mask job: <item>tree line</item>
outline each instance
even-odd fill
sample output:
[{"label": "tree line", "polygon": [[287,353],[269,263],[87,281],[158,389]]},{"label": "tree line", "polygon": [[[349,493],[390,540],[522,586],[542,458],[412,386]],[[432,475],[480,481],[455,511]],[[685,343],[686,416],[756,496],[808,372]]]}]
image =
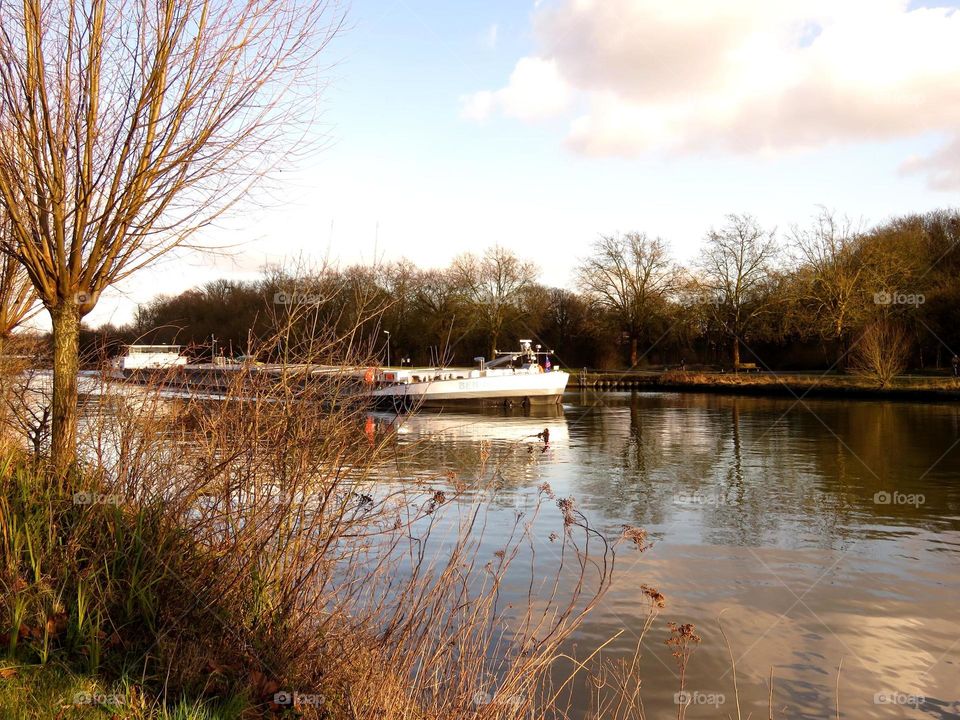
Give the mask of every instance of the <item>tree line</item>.
[{"label": "tree line", "polygon": [[393,363],[432,364],[465,363],[516,347],[519,338],[531,338],[568,367],[614,368],[707,365],[730,369],[749,364],[772,369],[847,369],[851,363],[886,361],[922,369],[948,367],[960,344],[960,215],[953,209],[900,217],[869,228],[823,209],[808,222],[779,232],[747,214],[730,215],[705,235],[695,261],[685,266],[673,256],[668,241],[639,232],[600,236],[578,257],[571,289],[541,284],[536,264],[498,245],[480,254],[464,253],[443,269],[423,269],[408,261],[307,270],[269,269],[256,281],[217,280],[172,297],[161,296],[139,307],[131,324],[83,331],[82,340],[88,355],[115,353],[121,343],[139,342],[191,344],[198,358],[213,353],[239,356],[270,332],[280,316],[294,306],[311,305],[313,325],[345,332],[352,328],[385,363],[388,345]]}]

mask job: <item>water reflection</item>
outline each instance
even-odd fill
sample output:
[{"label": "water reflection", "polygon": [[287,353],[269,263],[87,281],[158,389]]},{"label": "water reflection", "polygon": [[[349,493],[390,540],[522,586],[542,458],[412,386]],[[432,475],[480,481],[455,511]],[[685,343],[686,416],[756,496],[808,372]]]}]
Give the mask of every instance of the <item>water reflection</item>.
[{"label": "water reflection", "polygon": [[[842,658],[840,701],[844,718],[960,717],[959,631],[955,596],[960,584],[960,410],[957,406],[689,395],[625,394],[569,394],[563,418],[551,419],[551,446],[530,451],[545,423],[535,419],[479,416],[416,417],[397,438],[400,443],[418,443],[417,452],[402,461],[401,473],[470,472],[482,458],[504,479],[496,502],[506,508],[520,507],[540,483],[547,482],[561,495],[572,495],[593,520],[613,534],[624,523],[645,527],[658,542],[651,552],[622,556],[618,583],[579,635],[582,647],[605,640],[622,627],[629,631],[611,651],[624,653],[641,621],[640,583],[653,584],[668,596],[668,605],[647,641],[643,670],[647,717],[674,716],[675,669],[664,642],[666,618],[696,623],[704,640],[689,669],[689,689],[723,694],[730,705],[688,708],[687,718],[736,716],[729,660],[715,621],[721,610],[735,656],[744,715],[767,716],[767,675],[774,668],[775,717],[823,718],[835,716],[837,668]],[[583,711],[588,692],[580,685],[573,704]]]}]

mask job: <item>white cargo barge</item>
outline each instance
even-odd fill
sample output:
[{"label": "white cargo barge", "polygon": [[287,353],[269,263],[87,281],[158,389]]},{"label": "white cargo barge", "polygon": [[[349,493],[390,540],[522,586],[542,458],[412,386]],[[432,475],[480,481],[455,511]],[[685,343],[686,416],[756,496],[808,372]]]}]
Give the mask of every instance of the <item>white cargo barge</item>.
[{"label": "white cargo barge", "polygon": [[547,354],[535,352],[529,340],[522,340],[520,352],[498,353],[499,357],[488,363],[482,358],[478,358],[478,368],[390,368],[382,370],[367,379],[374,384],[373,396],[381,406],[403,409],[444,406],[452,404],[522,406],[558,404],[569,380],[569,374],[561,370],[551,369],[548,357],[544,365],[540,364],[538,356]]}]

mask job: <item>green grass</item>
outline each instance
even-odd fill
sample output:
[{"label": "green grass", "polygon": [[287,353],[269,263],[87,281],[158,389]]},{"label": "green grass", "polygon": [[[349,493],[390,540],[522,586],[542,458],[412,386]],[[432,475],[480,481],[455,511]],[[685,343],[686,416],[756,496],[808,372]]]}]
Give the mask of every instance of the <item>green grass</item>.
[{"label": "green grass", "polygon": [[[38,718],[118,718],[172,720],[238,719],[247,705],[235,699],[243,688],[225,686],[217,688],[215,712],[209,704],[209,674],[196,671],[166,697],[172,673],[185,654],[161,643],[165,637],[181,637],[187,647],[201,645],[211,624],[177,606],[202,592],[194,588],[187,592],[171,571],[185,577],[199,556],[177,527],[166,527],[157,507],[147,506],[130,511],[109,505],[87,507],[73,503],[72,494],[15,456],[0,459],[0,720]],[[167,652],[163,664],[156,663],[161,652]],[[202,577],[194,581],[199,588],[205,582]]]},{"label": "green grass", "polygon": [[160,699],[144,697],[137,685],[127,682],[108,684],[97,678],[76,673],[61,664],[14,666],[0,661],[0,676],[4,675],[4,670],[12,668],[16,673],[9,677],[0,677],[0,720],[48,720],[53,717],[62,720],[109,720],[116,718],[135,720],[240,720],[250,708],[242,698],[232,698],[218,704],[182,701],[165,704]]}]

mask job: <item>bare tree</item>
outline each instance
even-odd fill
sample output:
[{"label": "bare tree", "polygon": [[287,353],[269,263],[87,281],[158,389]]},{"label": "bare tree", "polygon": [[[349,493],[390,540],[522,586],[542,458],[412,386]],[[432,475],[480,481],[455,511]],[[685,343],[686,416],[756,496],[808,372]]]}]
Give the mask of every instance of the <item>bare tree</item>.
[{"label": "bare tree", "polygon": [[21,3],[0,2],[0,202],[11,217],[12,232],[2,249],[22,264],[52,320],[54,342],[53,461],[59,472],[73,464],[75,452],[79,320],[94,307],[102,290],[180,245],[241,199],[270,170],[305,146],[291,137],[303,138],[316,107],[318,56],[343,22],[334,0],[88,0],[25,0]]},{"label": "bare tree", "polygon": [[33,287],[25,270],[15,258],[5,255],[0,258],[0,353],[5,351],[6,342],[10,337],[16,327],[37,313],[39,309]]},{"label": "bare tree", "polygon": [[436,347],[436,361],[443,366],[452,361],[452,348],[449,341],[458,339],[452,337],[452,328],[457,318],[462,299],[458,290],[456,277],[452,271],[431,269],[418,272],[416,278],[413,301],[414,311],[421,321],[425,334],[426,345]]},{"label": "bare tree", "polygon": [[699,265],[701,289],[712,297],[712,302],[706,303],[730,340],[733,366],[737,368],[740,363],[740,344],[745,335],[753,328],[769,307],[769,283],[774,270],[774,263],[779,253],[774,232],[763,229],[753,216],[746,214],[727,215],[726,224],[718,230],[711,230],[707,236]]},{"label": "bare tree", "polygon": [[795,286],[799,292],[801,305],[813,311],[807,319],[810,327],[823,337],[839,343],[838,353],[843,353],[849,333],[862,322],[866,311],[867,295],[865,266],[857,251],[860,233],[847,218],[839,218],[823,207],[807,228],[793,228],[791,235],[793,243],[803,262]]},{"label": "bare tree", "polygon": [[512,252],[498,245],[488,249],[481,258],[468,253],[460,256],[453,261],[453,272],[462,286],[479,322],[487,333],[490,342],[491,356],[495,355],[503,328],[509,318],[523,312],[520,302],[524,292],[536,281],[537,269],[533,263],[521,260]]},{"label": "bare tree", "polygon": [[902,325],[890,318],[881,318],[867,326],[852,351],[851,366],[859,374],[875,381],[882,388],[887,387],[894,378],[906,368],[911,346],[909,335]]},{"label": "bare tree", "polygon": [[665,242],[660,238],[649,238],[646,234],[633,232],[620,236],[603,236],[594,244],[592,254],[581,261],[577,274],[579,286],[595,303],[611,313],[630,338],[630,365],[635,366],[638,361],[638,342],[649,320],[655,306],[664,302],[668,293],[677,286],[678,274]]}]

